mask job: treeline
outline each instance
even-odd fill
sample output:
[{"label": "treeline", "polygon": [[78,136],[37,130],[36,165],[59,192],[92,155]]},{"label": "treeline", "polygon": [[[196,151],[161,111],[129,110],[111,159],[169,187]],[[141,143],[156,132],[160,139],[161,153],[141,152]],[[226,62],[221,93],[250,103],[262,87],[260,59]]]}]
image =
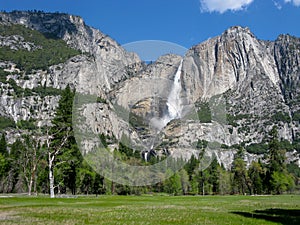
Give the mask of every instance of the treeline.
[{"label": "treeline", "polygon": [[[254,162],[247,168],[244,159],[245,148],[240,147],[234,157],[234,161],[230,170],[226,170],[215,158],[205,170],[201,170],[201,155],[198,157],[192,156],[182,169],[166,180],[152,186],[140,187],[133,187],[121,185],[113,182],[96,173],[83,158],[76,144],[72,127],[72,105],[74,97],[74,92],[68,87],[62,92],[55,118],[52,121],[52,126],[27,131],[29,132],[8,146],[4,131],[0,139],[0,192],[7,193],[21,192],[50,194],[51,198],[58,194],[122,194],[165,193],[177,195],[185,195],[190,194],[194,195],[229,194],[278,194],[289,192],[299,191],[299,184],[300,170],[296,164],[286,164],[285,150],[278,140],[276,126],[270,133],[270,138],[266,147],[267,151],[263,161]],[[157,158],[153,157],[147,162],[143,161],[141,155],[125,145],[120,143],[114,154],[129,164],[140,165],[149,165],[157,162]],[[108,147],[110,143],[116,141],[113,137],[109,137],[102,134],[98,135],[104,146]],[[197,147],[205,151],[207,143],[203,141],[198,141]]]}]

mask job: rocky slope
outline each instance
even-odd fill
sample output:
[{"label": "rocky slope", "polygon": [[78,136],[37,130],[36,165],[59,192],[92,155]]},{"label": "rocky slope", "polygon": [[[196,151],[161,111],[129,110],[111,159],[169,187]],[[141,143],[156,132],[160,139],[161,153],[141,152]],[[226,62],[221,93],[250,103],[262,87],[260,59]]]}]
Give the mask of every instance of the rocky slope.
[{"label": "rocky slope", "polygon": [[[150,148],[180,156],[184,152],[187,157],[200,151],[196,146],[198,140],[207,140],[209,148],[216,152],[218,160],[228,168],[238,145],[244,146],[249,152],[245,157],[248,162],[257,159],[263,151],[260,147],[268,141],[268,133],[274,125],[278,126],[280,137],[290,143],[289,160],[298,159],[299,125],[300,114],[299,107],[299,71],[300,39],[287,35],[281,35],[274,42],[258,40],[248,28],[236,27],[229,28],[223,34],[192,47],[184,57],[173,55],[164,55],[152,64],[146,65],[133,53],[129,53],[108,36],[86,25],[80,17],[65,14],[34,12],[14,12],[10,13],[0,13],[0,26],[20,24],[40,32],[49,38],[63,39],[70,47],[82,52],[61,63],[49,66],[45,69],[23,71],[14,61],[0,60],[0,69],[7,72],[4,82],[0,81],[1,96],[0,103],[0,116],[12,118],[15,122],[32,119],[36,123],[43,125],[49,122],[54,115],[59,96],[51,93],[44,98],[34,89],[43,86],[59,90],[65,88],[68,83],[82,94],[94,95],[97,99],[93,104],[83,104],[79,111],[87,123],[81,124],[81,129],[88,129],[97,134],[103,133],[119,140],[129,139],[132,146],[144,151]],[[174,118],[164,127],[156,126],[157,122],[164,120],[170,110],[170,94],[175,82],[174,77],[182,61],[180,81],[181,87],[178,96],[182,111],[180,118]],[[42,48],[19,34],[5,35],[0,34],[0,47],[7,47],[14,51],[21,49],[29,52]],[[15,85],[23,89],[33,90],[27,96],[17,95]],[[13,139],[17,129],[8,128],[4,131]],[[85,146],[90,146],[94,143],[93,138],[85,140]],[[14,80],[15,84],[7,80]]]}]

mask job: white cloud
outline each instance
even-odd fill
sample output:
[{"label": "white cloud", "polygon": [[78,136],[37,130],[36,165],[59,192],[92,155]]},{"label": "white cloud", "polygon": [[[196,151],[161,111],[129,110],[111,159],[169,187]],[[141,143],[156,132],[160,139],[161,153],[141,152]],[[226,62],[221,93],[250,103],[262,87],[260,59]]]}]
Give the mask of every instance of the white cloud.
[{"label": "white cloud", "polygon": [[282,5],[278,2],[277,1],[273,1],[274,4],[277,9],[280,10],[282,9]]},{"label": "white cloud", "polygon": [[300,0],[284,0],[285,3],[290,3],[291,2],[296,6],[300,6]]},{"label": "white cloud", "polygon": [[[255,0],[200,0],[201,7],[201,11],[208,12],[218,12],[223,13],[228,10],[235,11],[242,10],[244,9],[254,1]],[[300,0],[293,0],[299,2],[300,2]],[[290,0],[286,0],[284,1],[288,1]]]}]

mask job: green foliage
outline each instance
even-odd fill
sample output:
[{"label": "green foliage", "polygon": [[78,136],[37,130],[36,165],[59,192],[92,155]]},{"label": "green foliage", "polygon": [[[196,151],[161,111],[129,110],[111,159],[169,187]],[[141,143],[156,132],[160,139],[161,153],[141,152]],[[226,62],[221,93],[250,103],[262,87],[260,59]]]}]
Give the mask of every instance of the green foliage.
[{"label": "green foliage", "polygon": [[59,150],[59,154],[56,154],[55,159],[55,163],[59,164],[59,166],[54,165],[56,173],[57,182],[63,188],[67,188],[67,187],[71,190],[72,194],[76,194],[76,183],[77,169],[83,160],[80,152],[77,146],[72,125],[72,111],[73,101],[75,94],[68,85],[63,91],[57,108],[55,117],[52,121],[53,126],[52,126],[50,131],[52,135],[51,148],[47,150],[51,152]]},{"label": "green foliage", "polygon": [[293,113],[292,116],[292,120],[294,121],[298,121],[299,123],[300,119],[300,111],[297,111]]},{"label": "green foliage", "polygon": [[189,161],[185,164],[184,168],[188,174],[191,181],[192,176],[194,173],[196,168],[199,167],[199,160],[193,155],[192,155]]},{"label": "green foliage", "polygon": [[264,142],[260,142],[262,143],[253,143],[249,145],[245,146],[246,151],[253,154],[262,154],[267,153],[269,145]]},{"label": "green foliage", "polygon": [[209,174],[210,175],[208,179],[208,183],[211,184],[211,190],[213,194],[215,194],[219,193],[219,170],[218,168],[220,167],[216,158],[214,158],[210,165],[207,169],[207,171]]},{"label": "green foliage", "polygon": [[202,103],[197,106],[198,108],[198,112],[197,110],[199,121],[202,123],[210,123],[212,119],[211,111],[209,105],[209,103],[205,102],[206,103]]},{"label": "green foliage", "polygon": [[297,149],[297,142],[294,142],[292,143],[287,140],[281,140],[278,142],[279,148],[279,149],[283,149],[288,152],[290,151],[294,151],[292,150]]},{"label": "green foliage", "polygon": [[[247,152],[255,154],[263,154],[267,153],[269,149],[269,145],[267,142],[267,140],[263,140],[262,142],[258,143],[253,143],[249,145],[246,145],[245,148]],[[300,150],[300,146],[298,142],[296,141],[295,141],[291,143],[287,140],[279,140],[277,141],[278,147],[279,149],[283,149],[287,151],[287,152],[295,150]],[[237,148],[239,146],[230,146],[233,148]]]},{"label": "green foliage", "polygon": [[35,130],[37,127],[35,123],[36,121],[34,119],[30,118],[29,120],[21,120],[17,121],[17,123],[16,124],[19,129]]},{"label": "green foliage", "polygon": [[45,87],[39,86],[32,89],[27,88],[23,89],[22,87],[18,86],[15,80],[14,79],[10,79],[7,81],[2,82],[5,83],[11,84],[10,85],[14,91],[14,93],[16,96],[17,97],[25,97],[29,96],[38,95],[42,97],[49,96],[57,96],[62,94],[62,90],[51,87]]},{"label": "green foliage", "polygon": [[226,116],[228,124],[234,127],[237,127],[238,125],[235,121],[235,117],[233,115],[229,114],[226,115]]},{"label": "green foliage", "polygon": [[13,25],[0,25],[0,34],[3,36],[19,35],[23,36],[25,41],[33,43],[37,46],[42,47],[32,51],[28,51],[23,49],[16,50],[12,50],[8,47],[1,47],[0,56],[0,60],[5,61],[12,61],[16,63],[18,68],[23,69],[28,72],[32,70],[42,69],[45,70],[51,65],[59,64],[76,55],[80,54],[80,52],[67,46],[67,45],[63,40],[55,38],[51,38],[50,35],[46,35],[34,30],[29,29],[24,26],[15,24]]},{"label": "green foliage", "polygon": [[8,128],[15,128],[15,123],[13,119],[6,117],[0,116],[0,130],[2,130]]},{"label": "green foliage", "polygon": [[164,190],[165,192],[170,194],[177,195],[182,194],[182,188],[181,181],[180,177],[178,173],[174,173],[169,179],[165,180],[164,185]]},{"label": "green foliage", "polygon": [[49,96],[57,96],[61,95],[63,91],[62,90],[51,87],[45,87],[40,86],[36,87],[32,89],[31,88],[31,92],[30,96],[34,94],[36,94],[42,97]]},{"label": "green foliage", "polygon": [[218,181],[219,187],[218,185],[219,193],[219,194],[223,195],[232,193],[231,192],[231,173],[227,172],[226,170],[221,167],[219,167],[219,173],[218,171],[219,178],[218,176]]},{"label": "green foliage", "polygon": [[268,161],[269,159],[269,169],[271,174],[276,171],[283,171],[286,169],[285,158],[285,149],[281,149],[280,146],[278,139],[278,134],[277,127],[274,126],[270,133],[271,139],[269,143],[269,150],[268,154],[269,156]]},{"label": "green foliage", "polygon": [[107,103],[106,99],[105,99],[101,97],[97,97],[97,98],[96,102],[99,103],[107,104]]},{"label": "green foliage", "polygon": [[136,113],[131,112],[129,115],[129,124],[133,127],[137,129],[142,129],[146,126],[144,118],[140,116],[135,114]]},{"label": "green foliage", "polygon": [[240,147],[234,157],[234,160],[232,165],[233,181],[233,193],[235,193],[244,194],[249,192],[248,187],[248,177],[246,168],[246,164],[244,161],[244,149]]},{"label": "green foliage", "polygon": [[248,172],[250,180],[251,180],[251,193],[256,194],[262,194],[263,192],[263,187],[264,171],[261,163],[253,161],[251,164]]},{"label": "green foliage", "polygon": [[107,142],[107,138],[105,134],[101,133],[99,136],[101,142],[104,148],[107,148],[108,146]]},{"label": "green foliage", "polygon": [[246,134],[250,133],[250,127],[246,126],[247,125],[242,125],[242,126],[238,128],[238,133],[246,133]]},{"label": "green foliage", "polygon": [[121,141],[119,144],[118,151],[123,154],[127,157],[127,159],[131,158],[135,158],[140,159],[141,157],[140,153],[137,151],[135,151],[131,148],[130,148],[122,143]]},{"label": "green foliage", "polygon": [[197,149],[205,149],[208,145],[208,141],[204,140],[198,140],[196,146]]},{"label": "green foliage", "polygon": [[291,163],[287,165],[287,168],[288,172],[294,175],[294,177],[296,177],[300,178],[300,170],[299,166],[295,163]]},{"label": "green foliage", "polygon": [[249,114],[240,114],[234,115],[230,114],[226,114],[227,121],[228,125],[230,125],[234,127],[237,127],[238,125],[237,121],[241,121],[240,120],[246,119],[246,120],[251,118],[252,116]]},{"label": "green foliage", "polygon": [[0,140],[0,153],[4,156],[8,154],[7,148],[7,144],[5,136],[5,134],[3,133]]},{"label": "green foliage", "polygon": [[96,176],[96,172],[94,172],[84,161],[83,164],[79,169],[77,176],[78,176],[77,180],[79,188],[81,193],[85,194],[89,195],[87,194],[93,193],[93,189]]},{"label": "green foliage", "polygon": [[281,194],[286,191],[289,190],[293,189],[295,185],[294,182],[294,181],[291,175],[284,172],[276,171],[275,171],[271,174],[271,178],[270,183],[272,188],[272,192],[277,194]]},{"label": "green foliage", "polygon": [[291,119],[288,113],[278,112],[276,112],[272,117],[273,120],[276,121],[281,121],[285,123],[289,123],[291,120]]},{"label": "green foliage", "polygon": [[6,83],[7,75],[9,75],[9,72],[4,71],[1,67],[0,70],[0,82],[5,83]]},{"label": "green foliage", "polygon": [[61,130],[61,129],[65,131],[69,129],[69,130],[72,129],[72,111],[73,101],[75,93],[75,91],[72,91],[69,85],[62,91],[61,97],[58,104],[60,104],[59,105],[56,111],[56,115],[52,122],[54,126],[55,129]]},{"label": "green foliage", "polygon": [[0,178],[1,178],[6,175],[7,169],[8,169],[8,165],[9,165],[7,160],[5,156],[0,152]]},{"label": "green foliage", "polygon": [[268,168],[267,175],[266,177],[269,182],[269,192],[279,194],[283,193],[285,191],[292,189],[294,186],[294,180],[293,180],[291,175],[288,173],[286,165],[285,149],[281,149],[280,146],[278,139],[278,133],[277,128],[275,125],[270,132],[270,135],[271,139],[269,144],[268,161]]}]

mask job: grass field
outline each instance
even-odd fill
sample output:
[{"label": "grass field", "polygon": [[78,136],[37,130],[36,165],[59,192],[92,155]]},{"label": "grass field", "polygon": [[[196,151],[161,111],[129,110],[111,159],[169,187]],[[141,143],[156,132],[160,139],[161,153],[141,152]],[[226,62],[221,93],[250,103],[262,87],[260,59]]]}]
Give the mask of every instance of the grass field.
[{"label": "grass field", "polygon": [[209,224],[251,224],[255,225],[262,224],[300,224],[300,195],[283,195],[281,196],[177,196],[105,196],[91,197],[61,198],[51,199],[47,197],[8,197],[0,196],[0,224],[106,224],[198,224],[202,225]]}]

